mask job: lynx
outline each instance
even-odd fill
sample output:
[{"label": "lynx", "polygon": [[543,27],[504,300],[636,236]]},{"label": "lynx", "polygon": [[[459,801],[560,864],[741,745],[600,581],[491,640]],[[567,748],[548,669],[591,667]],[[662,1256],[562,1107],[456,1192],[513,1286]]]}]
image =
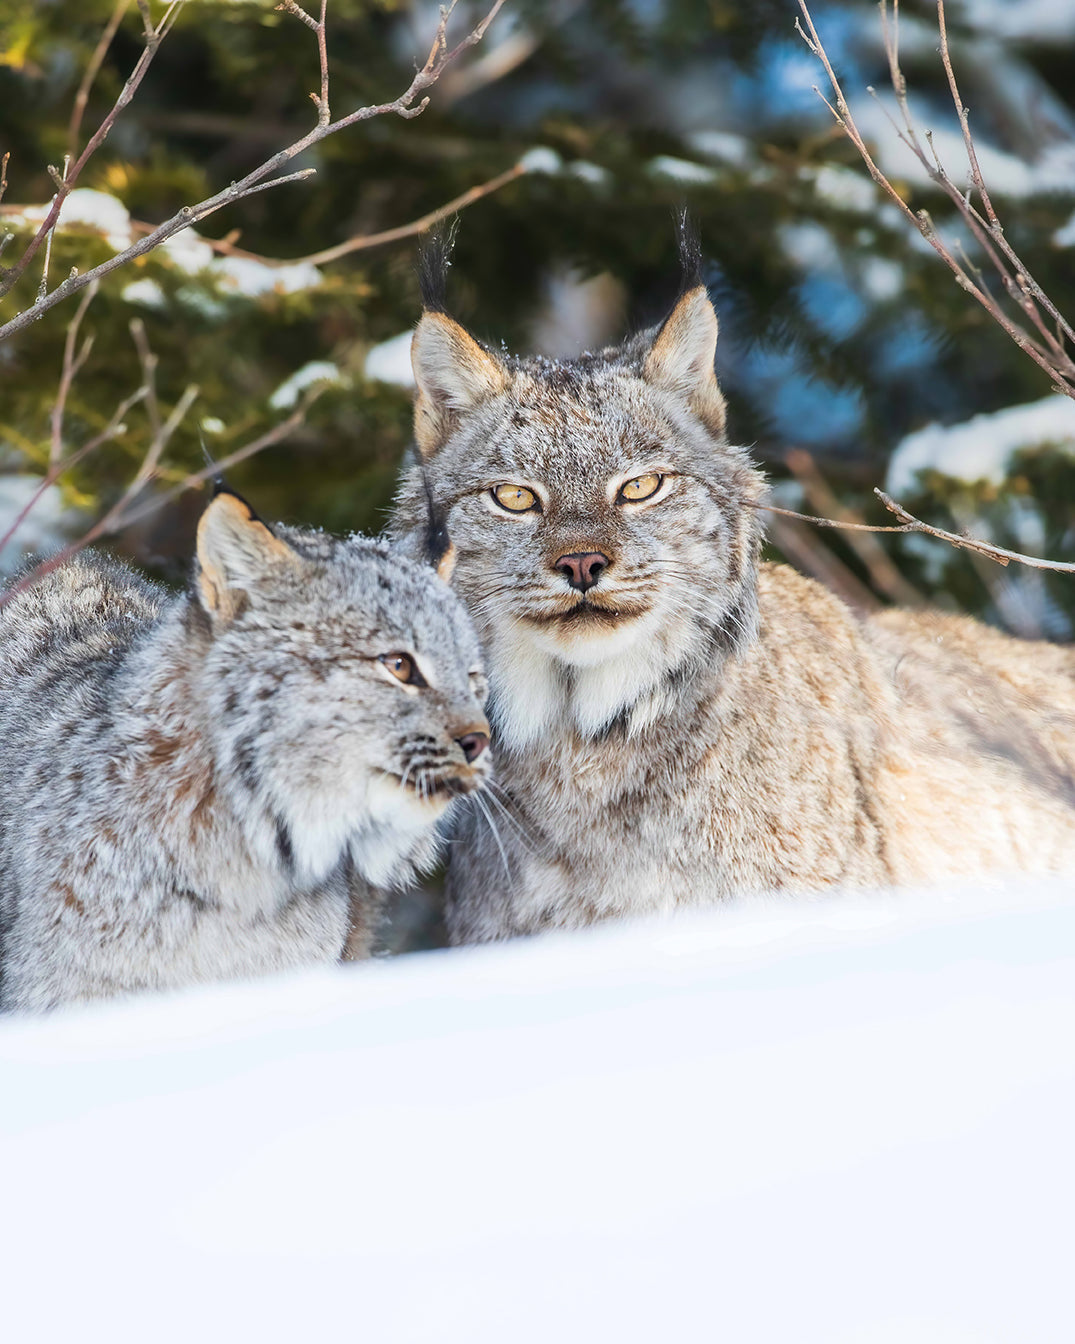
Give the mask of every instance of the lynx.
[{"label": "lynx", "polygon": [[462,606],[431,569],[399,556],[386,543],[266,527],[233,493],[218,493],[200,519],[194,580],[186,595],[174,596],[111,560],[85,553],[12,597],[0,620],[0,1007],[32,1010],[139,989],[168,987],[335,959],[344,947],[367,952],[376,913],[365,892],[404,881],[437,857],[435,826],[452,800],[482,785],[488,771],[488,726],[481,707],[485,689],[476,639]]},{"label": "lynx", "polygon": [[483,345],[448,315],[433,285],[414,337],[416,461],[402,478],[393,527],[400,540],[422,546],[429,500],[454,541],[453,585],[469,607],[486,653],[497,782],[510,816],[498,840],[477,816],[464,817],[452,848],[447,893],[448,932],[454,942],[479,941],[712,902],[746,891],[929,882],[1012,873],[1075,873],[1075,655],[1069,649],[1015,640],[961,617],[893,611],[868,619],[789,567],[759,562],[764,479],[745,451],[726,439],[724,402],[713,370],[718,324],[705,288],[694,280],[662,324],[620,345],[567,362],[504,356]]}]

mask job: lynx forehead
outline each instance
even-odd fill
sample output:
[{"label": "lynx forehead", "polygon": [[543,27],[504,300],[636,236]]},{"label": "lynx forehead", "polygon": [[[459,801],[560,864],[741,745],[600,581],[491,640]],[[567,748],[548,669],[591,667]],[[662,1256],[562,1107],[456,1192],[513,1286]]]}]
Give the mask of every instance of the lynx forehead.
[{"label": "lynx forehead", "polygon": [[499,846],[474,816],[461,816],[448,873],[448,924],[454,941],[480,940],[717,900],[748,890],[935,881],[1008,872],[1075,873],[1075,653],[1042,645],[1024,645],[957,618],[892,613],[868,621],[786,566],[759,566],[761,475],[724,433],[724,406],[713,371],[718,324],[704,289],[690,285],[663,324],[621,345],[565,364],[500,356],[482,346],[433,302],[414,333],[415,431],[421,459],[401,484],[394,528],[407,545],[420,548],[431,514],[454,541],[454,584],[474,616],[486,651],[498,781],[508,816]]}]

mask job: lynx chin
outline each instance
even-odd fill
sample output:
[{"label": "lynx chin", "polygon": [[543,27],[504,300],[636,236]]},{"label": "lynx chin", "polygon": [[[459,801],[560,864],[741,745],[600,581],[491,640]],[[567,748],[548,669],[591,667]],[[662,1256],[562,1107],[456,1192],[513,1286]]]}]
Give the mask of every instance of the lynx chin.
[{"label": "lynx chin", "polygon": [[455,942],[491,939],[718,900],[748,890],[930,882],[1014,872],[1075,873],[1075,653],[1009,638],[967,619],[893,611],[868,619],[789,567],[759,563],[763,479],[746,452],[726,439],[724,403],[713,371],[718,322],[704,287],[694,282],[661,325],[618,346],[565,363],[495,354],[446,314],[432,285],[413,343],[418,460],[401,482],[394,534],[421,549],[429,503],[454,541],[453,585],[470,609],[487,657],[496,777],[511,818],[497,841],[477,815],[461,816],[448,876],[448,931]]},{"label": "lynx chin", "polygon": [[11,598],[0,618],[0,1007],[34,1009],[140,989],[169,987],[323,961],[368,949],[377,908],[369,889],[401,883],[436,860],[436,824],[454,799],[480,786],[488,772],[485,684],[473,629],[460,603],[430,569],[402,557],[384,542],[269,528],[234,494],[219,492],[200,519],[195,575],[188,594],[175,597],[111,560],[84,553]]}]

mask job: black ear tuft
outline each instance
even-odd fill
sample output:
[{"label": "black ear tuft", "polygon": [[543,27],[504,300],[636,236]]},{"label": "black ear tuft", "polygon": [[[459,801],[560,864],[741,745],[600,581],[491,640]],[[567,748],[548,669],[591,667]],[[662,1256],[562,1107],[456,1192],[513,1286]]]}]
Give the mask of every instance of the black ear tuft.
[{"label": "black ear tuft", "polygon": [[458,220],[454,219],[447,227],[439,227],[431,232],[419,253],[418,264],[418,276],[423,307],[426,312],[447,313],[446,299],[447,272],[451,262],[451,256],[455,242]]},{"label": "black ear tuft", "polygon": [[676,215],[676,228],[681,270],[680,296],[704,285],[702,249],[696,228],[684,206]]},{"label": "black ear tuft", "polygon": [[239,503],[246,512],[249,521],[262,525],[272,534],[272,529],[256,512],[246,499],[235,490],[229,486],[222,474],[218,474],[212,478],[212,489],[211,500],[215,500],[221,496],[231,497]]}]

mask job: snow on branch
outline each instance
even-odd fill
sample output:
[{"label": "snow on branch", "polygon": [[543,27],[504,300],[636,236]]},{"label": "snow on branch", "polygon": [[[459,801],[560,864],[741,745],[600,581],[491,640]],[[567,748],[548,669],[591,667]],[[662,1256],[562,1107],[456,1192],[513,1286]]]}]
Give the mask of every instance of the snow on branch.
[{"label": "snow on branch", "polygon": [[[953,272],[956,282],[981,305],[1018,346],[1045,372],[1056,389],[1075,400],[1075,332],[1032,276],[1007,239],[984,180],[969,125],[969,112],[962,100],[949,49],[944,0],[936,0],[941,58],[952,100],[959,120],[967,159],[968,186],[963,190],[954,182],[934,149],[931,131],[920,135],[910,109],[906,80],[899,61],[899,0],[880,0],[883,41],[900,122],[886,112],[901,142],[913,153],[933,181],[947,196],[979,245],[1019,316],[1014,317],[989,290],[983,271],[965,257],[957,257],[925,209],[913,210],[875,161],[854,118],[831,61],[814,24],[806,0],[798,0],[806,28],[796,19],[796,30],[825,69],[834,102],[814,88],[859,153],[872,179],[890,198]],[[923,533],[1006,566],[1013,561],[1038,569],[1075,573],[1075,564],[1031,557],[979,539],[941,529],[921,521],[883,491],[875,488],[874,494],[899,523],[889,527],[801,514],[762,503],[756,507],[818,526],[860,532]]]},{"label": "snow on branch", "polygon": [[[143,256],[173,236],[224,207],[257,193],[308,177],[317,171],[311,167],[275,177],[288,163],[329,136],[358,123],[388,114],[413,120],[429,105],[428,91],[452,62],[480,41],[505,0],[494,0],[484,18],[457,44],[449,47],[446,30],[458,0],[450,0],[442,8],[438,26],[426,59],[404,91],[390,102],[361,107],[333,121],[329,101],[329,62],[326,30],[327,0],[322,0],[316,19],[293,0],[285,0],[278,8],[296,17],[316,35],[320,71],[320,92],[310,94],[317,110],[316,126],[223,190],[194,205],[185,206],[132,245],[81,275],[75,270],[53,289],[48,289],[48,257],[63,203],[75,186],[86,163],[107,136],[119,113],[130,102],[186,0],[171,0],[157,24],[152,24],[147,0],[137,0],[144,24],[144,50],[112,107],[79,155],[66,154],[62,170],[48,166],[57,189],[44,219],[16,263],[0,270],[0,298],[10,291],[44,247],[45,259],[37,297],[32,305],[0,326],[0,341],[37,321],[54,306],[137,257]],[[77,97],[69,138],[76,141],[81,116]],[[110,20],[105,36],[119,26]],[[0,183],[0,195],[6,183],[6,170]]]}]

